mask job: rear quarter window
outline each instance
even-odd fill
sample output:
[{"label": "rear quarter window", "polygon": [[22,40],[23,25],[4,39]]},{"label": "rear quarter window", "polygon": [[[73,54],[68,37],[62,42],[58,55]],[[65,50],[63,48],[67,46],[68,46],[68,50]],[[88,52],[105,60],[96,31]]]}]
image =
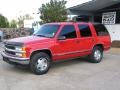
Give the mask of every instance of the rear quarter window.
[{"label": "rear quarter window", "polygon": [[95,30],[96,30],[97,36],[104,36],[109,35],[109,33],[104,25],[100,24],[94,24]]}]

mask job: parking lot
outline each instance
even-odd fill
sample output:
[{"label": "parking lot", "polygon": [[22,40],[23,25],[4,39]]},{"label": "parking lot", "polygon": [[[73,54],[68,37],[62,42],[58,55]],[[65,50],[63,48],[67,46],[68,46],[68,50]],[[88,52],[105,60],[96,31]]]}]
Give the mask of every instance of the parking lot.
[{"label": "parking lot", "polygon": [[110,51],[105,53],[104,57],[102,62],[98,64],[95,64],[87,62],[85,58],[83,58],[72,60],[56,63],[53,64],[50,70],[47,74],[39,76],[32,73],[31,73],[29,69],[20,67],[13,66],[6,63],[2,61],[2,57],[0,55],[0,90],[120,90],[120,49],[113,49]]}]

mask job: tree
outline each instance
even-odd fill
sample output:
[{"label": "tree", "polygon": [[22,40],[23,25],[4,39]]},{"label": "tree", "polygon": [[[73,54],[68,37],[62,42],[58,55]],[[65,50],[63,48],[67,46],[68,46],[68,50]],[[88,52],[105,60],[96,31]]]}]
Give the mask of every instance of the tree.
[{"label": "tree", "polygon": [[7,19],[7,18],[0,14],[0,28],[8,28],[9,27],[9,23]]},{"label": "tree", "polygon": [[18,26],[20,27],[24,27],[24,16],[19,16],[18,19]]},{"label": "tree", "polygon": [[10,23],[10,27],[13,28],[17,28],[17,24],[16,20],[12,20]]},{"label": "tree", "polygon": [[63,0],[59,1],[60,0],[50,0],[50,2],[45,4],[42,4],[41,8],[39,8],[39,13],[40,11],[41,15],[40,17],[43,22],[43,23],[56,22],[62,22],[67,20],[67,11],[66,6],[65,6],[67,2]]}]

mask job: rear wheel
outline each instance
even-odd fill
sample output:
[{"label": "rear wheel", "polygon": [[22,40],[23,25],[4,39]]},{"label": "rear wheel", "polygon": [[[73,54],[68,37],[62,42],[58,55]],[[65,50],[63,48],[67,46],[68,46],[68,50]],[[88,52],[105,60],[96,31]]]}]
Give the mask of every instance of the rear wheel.
[{"label": "rear wheel", "polygon": [[47,73],[50,67],[51,61],[50,56],[47,54],[43,52],[39,52],[41,53],[38,53],[32,56],[30,63],[30,67],[32,72],[38,75],[41,75]]},{"label": "rear wheel", "polygon": [[103,57],[103,49],[101,47],[97,46],[95,47],[94,47],[92,52],[89,56],[90,59],[88,60],[93,63],[97,63],[101,62],[101,61]]}]

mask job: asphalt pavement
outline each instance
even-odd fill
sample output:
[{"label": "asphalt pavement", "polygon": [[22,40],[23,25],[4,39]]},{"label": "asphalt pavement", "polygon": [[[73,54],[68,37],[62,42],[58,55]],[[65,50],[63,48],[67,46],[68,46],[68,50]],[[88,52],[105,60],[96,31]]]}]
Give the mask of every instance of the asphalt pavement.
[{"label": "asphalt pavement", "polygon": [[[101,63],[95,64],[87,62],[85,58],[82,58],[56,63],[53,64],[50,70],[47,74],[43,75],[35,75],[27,68],[10,65],[5,62],[2,61],[2,57],[0,55],[0,90],[120,90],[120,54],[106,53],[105,52],[103,60]],[[2,49],[1,50],[2,52]]]}]

